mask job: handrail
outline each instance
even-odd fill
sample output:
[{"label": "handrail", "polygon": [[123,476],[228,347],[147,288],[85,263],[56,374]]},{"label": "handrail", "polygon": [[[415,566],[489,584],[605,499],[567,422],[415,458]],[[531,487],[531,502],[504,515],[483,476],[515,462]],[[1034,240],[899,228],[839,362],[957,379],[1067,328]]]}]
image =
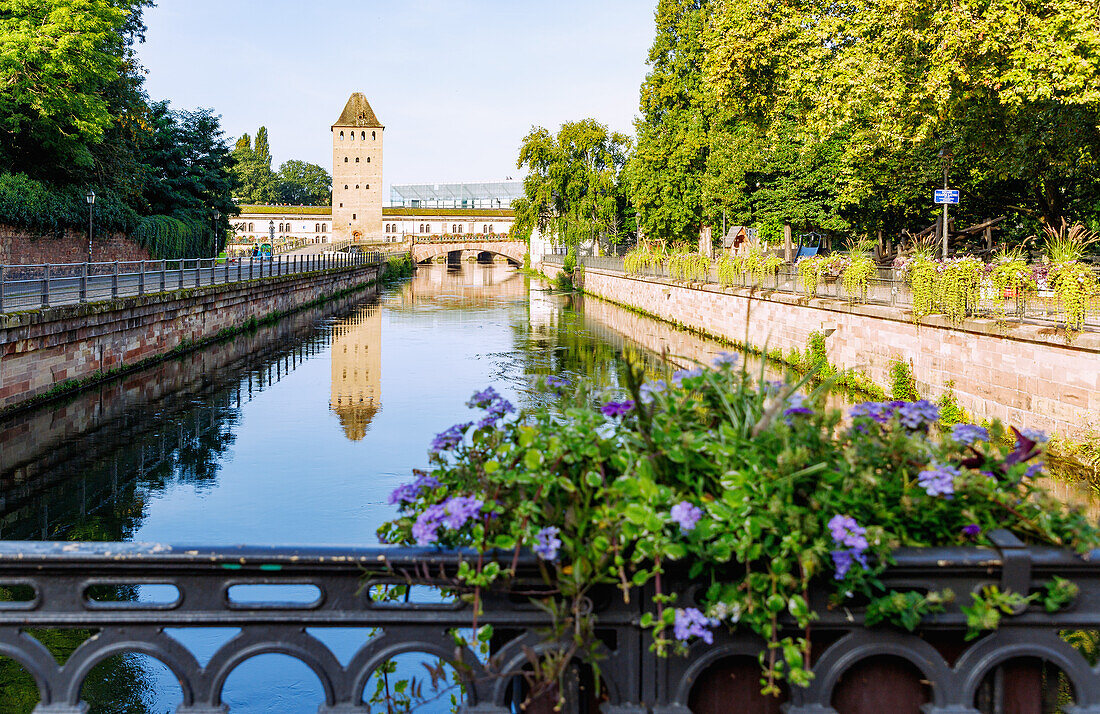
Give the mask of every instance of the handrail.
[{"label": "handrail", "polygon": [[171,259],[82,263],[0,265],[0,313],[30,310],[192,288],[226,284],[334,269],[349,269],[380,263],[383,257],[377,252],[361,253],[331,253],[307,255],[278,255],[270,257]]},{"label": "handrail", "polygon": [[[734,283],[725,287],[761,290],[768,292],[837,300],[849,303],[890,306],[902,310],[911,309],[913,302],[911,289],[905,280],[897,277],[891,268],[880,269],[878,277],[869,280],[866,292],[860,295],[848,294],[844,289],[842,280],[833,276],[824,276],[812,290],[804,290],[801,276],[793,264],[779,267],[777,274],[766,276],[761,284],[747,274],[739,275]],[[1056,325],[1062,321],[1063,311],[1053,294],[1040,293],[1031,297],[1012,295],[1005,297],[1002,302],[994,301],[991,290],[983,289],[977,304],[968,305],[968,317],[980,317],[1021,324]],[[577,264],[592,269],[626,273],[623,258],[607,256],[577,257]],[[1100,297],[1093,296],[1089,303],[1082,329],[1086,331],[1100,331]],[[676,280],[664,265],[644,270],[633,277]],[[705,279],[688,282],[712,285],[720,284],[716,268],[712,265]],[[542,263],[562,266],[565,256],[558,254],[546,254],[542,256]]]},{"label": "handrail", "polygon": [[[530,554],[520,555],[512,592],[483,591],[477,622],[495,627],[488,660],[467,645],[457,644],[450,633],[472,626],[472,602],[454,596],[460,562],[477,559],[475,552],[392,546],[365,547],[177,546],[158,544],[0,541],[0,582],[12,595],[0,603],[0,650],[26,668],[39,684],[44,710],[80,711],[80,684],[95,661],[129,650],[152,655],[172,669],[186,693],[180,712],[225,711],[220,688],[233,668],[250,654],[277,650],[302,657],[324,684],[323,712],[369,711],[361,696],[372,673],[394,655],[415,650],[456,663],[465,688],[462,712],[509,712],[509,688],[546,631],[551,614],[529,602],[541,582],[539,561]],[[801,714],[829,711],[834,692],[851,668],[885,654],[913,663],[917,678],[931,688],[936,712],[973,711],[975,688],[1004,662],[1024,656],[1058,664],[1072,689],[1080,712],[1100,708],[1100,674],[1058,634],[1063,630],[1100,628],[1100,551],[1085,560],[1066,550],[1026,546],[1004,530],[990,533],[994,547],[901,548],[881,578],[884,589],[902,591],[951,588],[957,598],[911,633],[888,627],[865,628],[865,606],[828,607],[832,583],[826,577],[810,586],[810,603],[821,617],[805,633],[783,612],[778,617],[778,628],[795,636],[808,635],[816,645],[812,684],[798,692],[786,711]],[[715,627],[713,645],[695,641],[685,654],[661,658],[652,651],[650,631],[639,625],[641,614],[657,607],[651,591],[632,587],[628,602],[613,585],[590,594],[598,638],[607,644],[598,653],[607,700],[604,712],[685,711],[693,689],[710,667],[733,655],[755,662],[764,642],[742,630]],[[973,642],[966,641],[968,596],[992,584],[1021,593],[1041,590],[1055,576],[1068,578],[1080,589],[1074,603],[1052,614],[1038,604],[1004,616],[998,629]],[[43,645],[23,633],[26,627],[97,629],[61,665]],[[241,628],[203,663],[164,629]],[[293,585],[316,592],[289,602],[237,601],[232,588],[243,586]],[[352,658],[337,659],[314,628],[363,627],[363,641]],[[681,594],[676,607],[692,607],[698,586],[686,575],[689,564],[673,563],[666,567],[667,591]],[[398,600],[377,598],[379,589],[395,584],[417,586],[426,597]],[[140,591],[148,583],[177,593],[157,602]],[[118,589],[109,600],[91,600],[90,587]],[[499,560],[509,567],[513,554],[499,553]]]}]

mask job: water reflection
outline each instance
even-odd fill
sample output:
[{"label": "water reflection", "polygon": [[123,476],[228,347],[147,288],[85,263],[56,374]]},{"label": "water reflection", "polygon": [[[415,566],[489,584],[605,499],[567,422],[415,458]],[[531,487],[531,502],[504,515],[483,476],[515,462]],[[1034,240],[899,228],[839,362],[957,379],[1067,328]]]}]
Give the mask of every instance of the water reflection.
[{"label": "water reflection", "polygon": [[363,440],[372,419],[381,407],[381,312],[377,304],[370,304],[359,308],[333,326],[332,331],[330,407],[337,415],[345,434],[350,441]]}]

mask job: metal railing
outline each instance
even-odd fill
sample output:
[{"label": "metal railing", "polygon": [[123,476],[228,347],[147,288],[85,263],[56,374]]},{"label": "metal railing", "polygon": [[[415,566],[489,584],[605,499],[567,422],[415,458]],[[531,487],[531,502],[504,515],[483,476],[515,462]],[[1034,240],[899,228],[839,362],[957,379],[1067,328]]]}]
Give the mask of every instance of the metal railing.
[{"label": "metal railing", "polygon": [[[867,290],[858,294],[851,294],[845,290],[839,277],[825,276],[811,289],[806,289],[796,268],[792,265],[782,265],[776,274],[766,276],[761,284],[748,274],[740,274],[731,282],[720,281],[716,267],[712,265],[705,279],[694,282],[768,291],[810,297],[829,298],[852,303],[891,306],[906,311],[913,309],[913,295],[908,283],[895,275],[892,269],[880,267],[877,278],[869,280]],[[1013,292],[997,298],[991,288],[984,288],[976,303],[966,305],[967,316],[994,319],[999,321],[1045,325],[1064,324],[1065,311],[1051,291],[1040,291],[1037,295],[1019,296]],[[623,257],[578,257],[577,263],[589,268],[626,273]],[[1083,330],[1100,331],[1100,294],[1087,300]],[[662,265],[643,270],[638,276],[672,280],[679,279]],[[544,263],[562,266],[565,255],[548,254],[541,257]]]},{"label": "metal railing", "polygon": [[[543,649],[550,614],[530,601],[543,588],[538,561],[521,556],[512,590],[483,592],[478,622],[494,628],[487,655],[455,640],[474,621],[470,600],[455,596],[459,563],[473,554],[424,548],[368,548],[184,547],[146,544],[0,541],[0,651],[32,674],[42,699],[37,712],[80,712],[82,682],[96,665],[118,654],[139,653],[161,660],[181,684],[184,714],[226,712],[221,690],[232,670],[250,657],[275,651],[302,660],[320,680],[324,694],[319,712],[367,712],[363,693],[380,667],[400,654],[414,652],[452,664],[461,683],[458,711],[467,714],[507,714],[522,697],[522,671]],[[781,633],[809,637],[813,644],[812,683],[783,692],[787,714],[826,714],[838,701],[896,702],[899,710],[940,714],[1050,711],[1041,707],[1053,697],[1067,712],[1100,713],[1100,672],[1090,666],[1100,626],[1100,566],[1057,548],[1027,547],[1011,534],[997,530],[989,535],[997,548],[956,547],[900,550],[882,578],[883,589],[903,592],[950,588],[959,598],[910,633],[888,627],[865,628],[863,605],[829,608],[830,583],[811,586],[810,606],[821,616],[804,632],[782,613],[777,620]],[[766,645],[755,635],[718,626],[711,645],[696,639],[684,654],[661,658],[653,652],[651,631],[639,626],[640,614],[656,610],[651,589],[632,588],[628,602],[616,588],[592,591],[602,704],[566,694],[566,713],[662,714],[729,711],[730,670],[750,684],[740,690],[740,709],[759,711],[759,658]],[[1071,580],[1080,590],[1071,605],[1052,614],[1037,604],[1004,615],[998,629],[966,641],[968,596],[989,585],[1017,593],[1040,592],[1056,575]],[[240,628],[203,662],[169,629]],[[66,658],[23,631],[28,627],[95,631]],[[685,568],[666,567],[666,591],[678,593],[677,607],[693,607],[708,584],[690,581]],[[326,628],[354,629],[355,653],[339,659],[327,643]],[[412,585],[400,598],[382,599],[378,593],[394,585]],[[288,598],[287,587],[302,591]]]},{"label": "metal railing", "polygon": [[414,234],[410,236],[415,244],[444,243],[468,243],[491,242],[524,242],[523,238],[512,238],[505,234],[496,235],[478,234]]},{"label": "metal railing", "polygon": [[33,265],[0,265],[0,313],[46,308],[66,304],[83,303],[184,289],[231,283],[325,270],[356,267],[381,262],[379,253],[327,253],[311,255],[280,255],[269,258],[218,258]]}]

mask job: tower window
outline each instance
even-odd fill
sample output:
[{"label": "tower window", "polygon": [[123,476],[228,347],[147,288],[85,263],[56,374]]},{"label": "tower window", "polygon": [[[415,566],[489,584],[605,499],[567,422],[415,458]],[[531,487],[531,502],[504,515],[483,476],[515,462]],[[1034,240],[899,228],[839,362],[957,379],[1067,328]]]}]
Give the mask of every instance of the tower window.
[{"label": "tower window", "polygon": [[346,185],[344,187],[345,190],[348,190],[350,186]]},{"label": "tower window", "polygon": [[348,157],[345,157],[344,160],[345,163],[348,163],[349,161]]},{"label": "tower window", "polygon": [[344,140],[345,138],[345,134],[342,130],[339,135],[340,140]]},{"label": "tower window", "polygon": [[356,220],[356,214],[353,213],[353,220]]},{"label": "tower window", "polygon": [[366,184],[366,189],[368,189],[369,191],[370,185],[368,184]]},{"label": "tower window", "polygon": [[365,131],[364,131],[362,132],[361,133],[361,139],[365,140]]},{"label": "tower window", "polygon": [[376,139],[376,132],[372,131],[372,140]]},{"label": "tower window", "polygon": [[354,132],[351,132],[350,135],[350,139],[353,140],[354,140]]},{"label": "tower window", "polygon": [[358,190],[359,189],[359,185],[357,185],[354,187]]},{"label": "tower window", "polygon": [[369,163],[371,162],[371,157],[368,156],[366,162]]},{"label": "tower window", "polygon": [[359,163],[360,161],[359,157],[356,157],[355,162],[355,163]]}]

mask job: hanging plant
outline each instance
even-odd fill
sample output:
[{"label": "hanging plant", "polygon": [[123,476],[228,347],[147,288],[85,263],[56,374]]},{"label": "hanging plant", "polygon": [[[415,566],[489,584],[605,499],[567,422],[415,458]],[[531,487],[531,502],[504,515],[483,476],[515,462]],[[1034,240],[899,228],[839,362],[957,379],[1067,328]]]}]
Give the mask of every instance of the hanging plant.
[{"label": "hanging plant", "polygon": [[706,256],[698,253],[678,252],[669,256],[666,264],[670,277],[687,281],[705,281],[709,278],[710,266],[710,259]]},{"label": "hanging plant", "polygon": [[953,323],[960,323],[971,310],[978,305],[981,281],[985,271],[985,266],[981,260],[973,256],[950,259],[939,265],[936,287],[936,300],[940,309]]},{"label": "hanging plant", "polygon": [[800,259],[797,264],[800,282],[804,294],[808,297],[815,297],[825,266],[823,256],[811,256]]},{"label": "hanging plant", "polygon": [[1079,330],[1083,326],[1089,300],[1100,293],[1097,276],[1091,267],[1081,262],[1090,246],[1100,241],[1100,236],[1077,224],[1070,228],[1064,219],[1058,230],[1048,226],[1044,229],[1047,235],[1046,249],[1049,266],[1047,281],[1062,307],[1065,317],[1065,327],[1070,330]]},{"label": "hanging plant", "polygon": [[919,323],[921,319],[934,312],[936,301],[936,294],[939,271],[939,264],[926,253],[921,252],[916,254],[904,267],[902,274],[910,287],[912,299],[912,312],[913,320]]},{"label": "hanging plant", "polygon": [[851,246],[846,263],[841,274],[842,285],[849,300],[865,301],[871,280],[878,278],[878,270],[869,250],[870,246],[867,242],[862,241]]},{"label": "hanging plant", "polygon": [[724,256],[717,261],[717,273],[719,284],[723,286],[733,286],[739,283],[744,274],[738,262],[738,258],[732,258]]},{"label": "hanging plant", "polygon": [[1032,270],[1028,265],[1021,247],[1010,250],[1002,250],[987,267],[991,296],[997,314],[1002,319],[1007,317],[1008,298],[1014,298],[1019,302],[1037,293],[1037,282]]},{"label": "hanging plant", "polygon": [[641,243],[627,253],[624,257],[624,269],[628,274],[635,275],[652,272],[663,265],[665,258],[663,252],[653,249],[646,243]]}]

